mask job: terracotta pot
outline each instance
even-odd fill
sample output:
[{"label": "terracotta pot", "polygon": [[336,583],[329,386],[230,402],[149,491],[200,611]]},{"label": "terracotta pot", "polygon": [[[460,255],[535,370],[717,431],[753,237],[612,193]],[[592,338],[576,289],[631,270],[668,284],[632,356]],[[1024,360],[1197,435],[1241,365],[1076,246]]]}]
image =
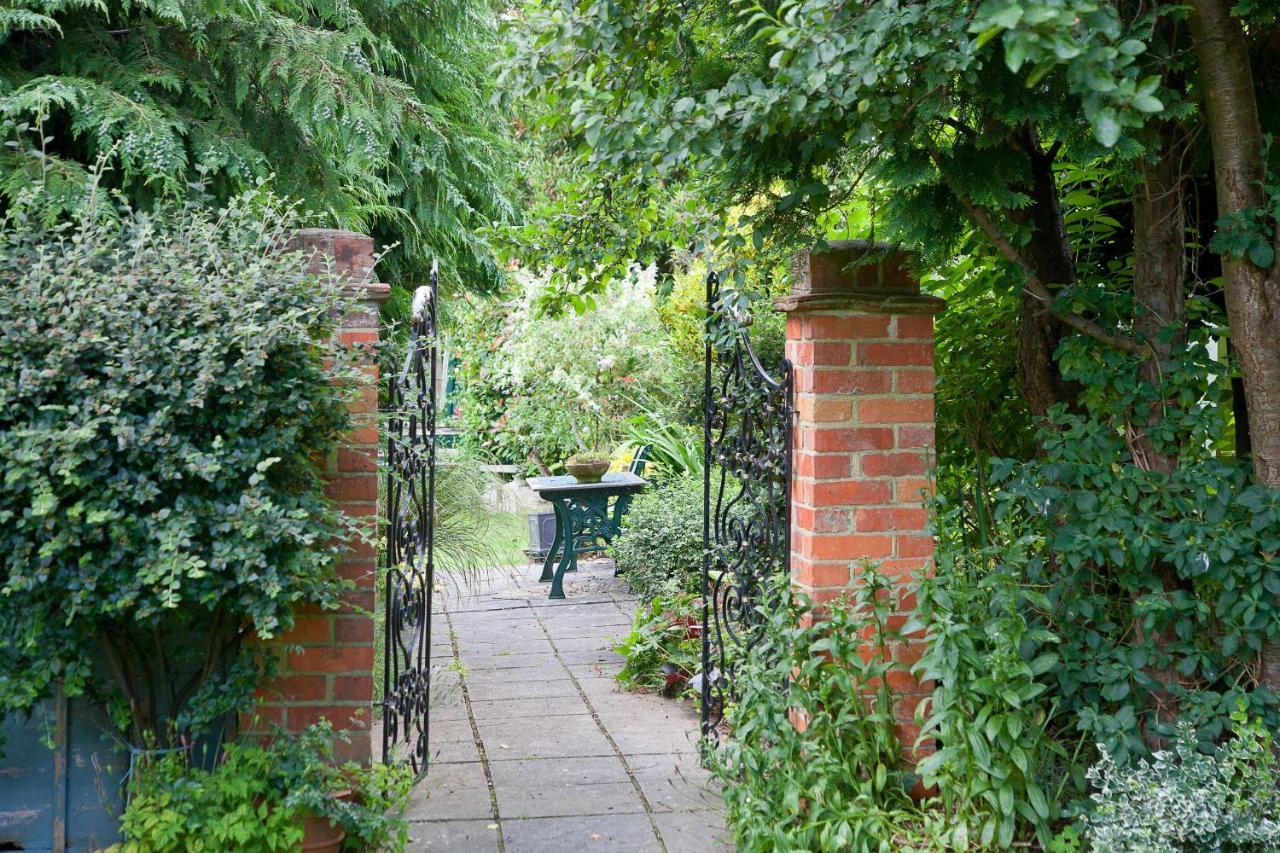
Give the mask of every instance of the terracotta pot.
[{"label": "terracotta pot", "polygon": [[331,823],[328,818],[310,816],[303,818],[303,825],[304,835],[300,849],[309,853],[340,853],[345,836],[345,832],[339,824]]},{"label": "terracotta pot", "polygon": [[[302,819],[304,835],[300,849],[306,853],[340,853],[346,835],[341,825],[330,821],[327,817],[307,816]],[[334,799],[354,801],[356,794],[355,790],[347,789],[333,794]]]},{"label": "terracotta pot", "polygon": [[610,464],[608,459],[567,462],[565,469],[581,483],[598,483],[607,472]]}]

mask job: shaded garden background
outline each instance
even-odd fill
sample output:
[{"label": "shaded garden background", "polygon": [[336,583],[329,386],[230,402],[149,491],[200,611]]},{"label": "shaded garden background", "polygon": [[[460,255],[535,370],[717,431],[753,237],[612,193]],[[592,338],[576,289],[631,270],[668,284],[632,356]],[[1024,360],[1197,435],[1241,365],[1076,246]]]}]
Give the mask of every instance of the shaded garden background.
[{"label": "shaded garden background", "polygon": [[[487,461],[558,472],[567,455],[588,445],[607,445],[620,459],[639,442],[658,448],[654,494],[639,501],[615,553],[647,600],[625,645],[633,684],[679,693],[661,667],[686,668],[698,590],[695,542],[703,275],[721,269],[768,360],[781,355],[779,323],[760,300],[786,290],[795,251],[844,237],[888,240],[918,252],[920,276],[950,309],[938,320],[937,500],[932,505],[940,550],[912,613],[891,614],[862,592],[822,625],[801,628],[807,603],[787,598],[749,667],[721,764],[739,845],[746,849],[844,849],[851,846],[1274,849],[1280,834],[1271,732],[1280,724],[1280,246],[1275,131],[1277,10],[1262,2],[1128,0],[704,3],[693,10],[657,0],[540,0],[496,10],[486,3],[134,3],[22,0],[0,13],[0,122],[6,282],[25,282],[31,253],[91,217],[115,241],[138,211],[180,234],[179,216],[262,215],[260,184],[291,201],[272,227],[343,226],[372,234],[388,252],[378,269],[394,288],[387,310],[386,363],[396,363],[409,292],[440,259],[447,341],[461,382],[456,420],[471,472]],[[67,670],[33,677],[61,590],[86,596],[84,552],[47,550],[34,517],[84,525],[74,482],[47,499],[40,478],[55,476],[39,452],[5,470],[0,710],[21,714],[54,687],[48,674],[75,688],[90,621],[61,632]],[[903,765],[877,693],[897,663],[858,654],[851,634],[884,635],[892,614],[928,634],[916,672],[938,685],[920,720],[939,749],[921,766]],[[128,568],[147,558],[145,548],[114,555],[130,579],[99,593],[112,614],[129,604],[131,583],[179,615],[208,612],[185,558],[206,559],[211,546],[199,537],[166,539],[168,571],[150,586]],[[20,361],[37,351],[14,336],[0,420],[6,443],[64,433],[74,418],[37,399],[29,411],[9,404],[38,387]],[[266,452],[236,460],[306,504],[316,485],[287,465],[256,471]],[[460,511],[454,536],[481,545],[513,520]],[[5,294],[15,328],[52,317]],[[121,287],[108,250],[86,267],[105,287]],[[492,557],[483,547],[462,548],[452,568],[463,575]],[[325,579],[315,551],[289,582]],[[33,585],[30,560],[60,568]],[[788,725],[793,708],[811,712],[805,731]],[[238,496],[263,482],[217,481]],[[36,588],[42,609],[11,602]]]}]

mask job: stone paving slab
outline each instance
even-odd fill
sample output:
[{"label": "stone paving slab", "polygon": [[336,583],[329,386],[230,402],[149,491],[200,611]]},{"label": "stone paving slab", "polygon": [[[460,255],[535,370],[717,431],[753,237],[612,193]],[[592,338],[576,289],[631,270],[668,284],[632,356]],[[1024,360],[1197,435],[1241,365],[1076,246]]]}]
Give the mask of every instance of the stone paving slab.
[{"label": "stone paving slab", "polygon": [[433,814],[447,814],[453,819],[466,820],[470,819],[492,822],[492,804],[484,767],[479,761],[465,763],[449,764],[436,762],[430,769],[431,789],[429,798],[415,798],[406,812],[406,818],[412,822],[430,819]]},{"label": "stone paving slab", "polygon": [[522,720],[478,721],[481,739],[489,746],[489,761],[528,758],[551,758],[563,756],[568,748],[577,756],[610,756],[614,754],[613,749],[591,715],[584,713],[574,716],[540,718],[533,721]]},{"label": "stone paving slab", "polygon": [[584,757],[540,759],[498,763],[492,767],[492,776],[503,817],[520,818],[578,816],[617,813],[644,814],[644,806],[627,772],[614,755],[600,757]]},{"label": "stone paving slab", "polygon": [[462,652],[459,657],[463,664],[470,669],[500,671],[535,667],[542,671],[555,666],[557,662],[556,656],[549,646],[546,652],[530,653],[518,653],[506,650],[488,653]]},{"label": "stone paving slab", "polygon": [[655,819],[663,838],[668,853],[707,853],[711,851],[730,853],[735,849],[728,832],[724,827],[723,818],[720,813],[704,812],[673,812],[656,814]]},{"label": "stone paving slab", "polygon": [[487,677],[487,673],[475,673],[480,679],[468,685],[468,693],[473,701],[492,700],[515,698],[572,697],[579,695],[574,683],[566,677],[559,678],[551,677],[541,680],[518,679],[504,675],[503,677]]},{"label": "stone paving slab", "polygon": [[474,717],[478,722],[502,720],[529,720],[531,725],[541,725],[533,721],[546,717],[558,717],[591,713],[577,692],[567,696],[537,697],[523,697],[511,699],[473,700],[471,707]]},{"label": "stone paving slab", "polygon": [[447,851],[451,853],[498,853],[500,840],[499,825],[493,819],[485,820],[438,820],[411,823],[407,849],[417,851]]},{"label": "stone paving slab", "polygon": [[478,762],[480,758],[469,719],[458,720],[430,720],[428,746],[431,764],[448,764],[462,762]]},{"label": "stone paving slab", "polygon": [[712,776],[699,764],[696,754],[682,753],[674,754],[628,756],[633,772],[655,813],[679,811],[723,812],[723,807],[718,786]]},{"label": "stone paving slab", "polygon": [[709,775],[697,763],[697,715],[687,703],[622,690],[614,677],[624,662],[612,646],[628,632],[635,604],[607,561],[583,561],[579,572],[565,576],[566,601],[548,601],[547,586],[536,581],[541,565],[494,570],[476,589],[449,589],[438,597],[439,609],[433,620],[433,662],[440,667],[434,676],[430,737],[432,765],[409,810],[411,850],[499,853],[570,853],[578,850],[699,853],[727,850],[720,797]]},{"label": "stone paving slab", "polygon": [[634,853],[663,851],[648,816],[643,814],[629,814],[507,820],[501,821],[506,853],[567,853],[580,850],[599,851],[626,851]]}]

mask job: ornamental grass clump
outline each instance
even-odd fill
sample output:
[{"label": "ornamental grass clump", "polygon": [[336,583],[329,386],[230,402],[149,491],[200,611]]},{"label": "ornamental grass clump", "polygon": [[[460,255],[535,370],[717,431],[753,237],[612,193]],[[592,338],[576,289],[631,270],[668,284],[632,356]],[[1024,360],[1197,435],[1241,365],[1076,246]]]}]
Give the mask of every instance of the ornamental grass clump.
[{"label": "ornamental grass clump", "polygon": [[307,273],[303,257],[287,250],[289,210],[263,192],[237,198],[217,212],[194,206],[148,213],[126,208],[72,225],[43,230],[13,207],[0,222],[0,454],[0,716],[30,708],[61,684],[68,696],[87,693],[110,708],[125,737],[137,747],[182,742],[215,719],[244,707],[262,669],[239,642],[249,631],[266,638],[289,629],[293,604],[306,600],[334,607],[341,587],[332,569],[345,526],[324,495],[316,461],[334,450],[349,421],[344,398],[357,376],[332,335],[345,304],[340,281]]}]

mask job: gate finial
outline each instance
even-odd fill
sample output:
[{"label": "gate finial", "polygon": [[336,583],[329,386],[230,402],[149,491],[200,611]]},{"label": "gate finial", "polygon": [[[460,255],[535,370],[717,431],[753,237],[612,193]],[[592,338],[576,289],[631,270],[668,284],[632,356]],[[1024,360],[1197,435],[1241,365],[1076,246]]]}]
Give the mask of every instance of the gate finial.
[{"label": "gate finial", "polygon": [[432,286],[427,285],[422,285],[415,289],[412,304],[412,322],[419,323],[423,321],[427,314],[429,305],[434,295]]}]

